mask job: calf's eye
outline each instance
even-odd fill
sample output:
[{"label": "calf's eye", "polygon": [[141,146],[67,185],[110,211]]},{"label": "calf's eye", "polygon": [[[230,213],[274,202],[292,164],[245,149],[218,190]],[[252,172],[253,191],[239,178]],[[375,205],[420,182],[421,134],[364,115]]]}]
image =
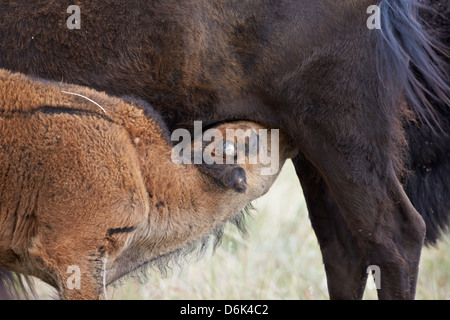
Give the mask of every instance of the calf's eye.
[{"label": "calf's eye", "polygon": [[236,150],[234,143],[230,141],[225,141],[223,146],[224,154],[228,156],[231,156],[235,154]]}]

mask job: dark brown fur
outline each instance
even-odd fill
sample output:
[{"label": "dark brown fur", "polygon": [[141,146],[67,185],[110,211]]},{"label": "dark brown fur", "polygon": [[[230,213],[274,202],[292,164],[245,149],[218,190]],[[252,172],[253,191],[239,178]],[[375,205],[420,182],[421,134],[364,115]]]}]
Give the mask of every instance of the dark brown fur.
[{"label": "dark brown fur", "polygon": [[[425,224],[421,215],[429,222],[436,219],[427,201],[414,201],[420,205],[420,215],[403,190],[402,182],[413,180],[409,195],[433,193],[433,186],[438,184],[444,199],[448,198],[448,172],[445,158],[436,159],[437,177],[429,188],[423,180],[414,180],[405,168],[404,155],[413,157],[423,149],[427,140],[418,139],[422,121],[429,124],[433,138],[445,142],[444,135],[433,127],[437,123],[445,124],[446,112],[436,114],[428,101],[430,95],[447,111],[449,86],[445,78],[448,68],[436,55],[435,49],[448,56],[440,43],[431,40],[416,17],[416,1],[381,0],[383,29],[379,31],[366,28],[367,8],[375,3],[370,0],[315,0],[307,1],[285,0],[189,0],[185,1],[153,0],[78,1],[81,12],[81,30],[69,30],[66,25],[68,3],[49,0],[37,2],[8,1],[0,4],[0,67],[56,80],[84,85],[116,95],[133,95],[148,101],[162,114],[170,129],[192,127],[193,120],[202,120],[207,126],[236,119],[248,120],[283,129],[301,151],[294,161],[308,205],[311,220],[322,250],[331,298],[351,299],[362,297],[369,265],[378,265],[382,272],[379,298],[414,298],[420,254],[425,235]],[[441,201],[439,220],[447,222],[449,214],[445,200]],[[437,238],[437,231],[429,227],[429,240]],[[429,93],[417,80],[420,73]],[[403,126],[411,120],[407,138]],[[408,152],[406,140],[413,152]],[[443,222],[431,224],[442,227]]]},{"label": "dark brown fur", "polygon": [[[175,252],[205,237],[231,219],[251,201],[265,193],[274,181],[278,174],[263,176],[259,173],[263,165],[245,163],[241,165],[221,165],[221,177],[233,176],[238,167],[238,175],[245,170],[246,187],[238,192],[230,186],[222,186],[217,174],[206,174],[209,169],[191,165],[175,165],[171,158],[172,145],[168,138],[168,133],[153,111],[154,117],[144,114],[152,111],[150,107],[129,103],[83,87],[47,82],[0,70],[0,268],[27,275],[36,276],[56,288],[63,299],[91,299],[104,298],[104,287],[142,266]],[[70,266],[78,266],[81,271],[81,290],[68,288]],[[217,128],[223,131],[228,128],[250,128],[256,130],[263,127],[254,123],[241,122],[232,124],[223,124]],[[280,153],[280,168],[291,151],[282,137]],[[67,94],[62,91],[81,94],[100,104],[106,112],[84,98]]]}]

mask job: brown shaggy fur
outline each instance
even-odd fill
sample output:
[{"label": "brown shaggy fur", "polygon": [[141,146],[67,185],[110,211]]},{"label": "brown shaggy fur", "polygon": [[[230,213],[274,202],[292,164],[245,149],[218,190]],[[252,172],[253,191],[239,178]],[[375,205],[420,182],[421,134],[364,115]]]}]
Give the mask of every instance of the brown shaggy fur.
[{"label": "brown shaggy fur", "polygon": [[[40,278],[57,289],[62,299],[94,299],[105,298],[104,287],[146,263],[165,256],[206,236],[229,220],[252,200],[264,194],[278,175],[260,176],[261,165],[243,164],[247,183],[245,193],[222,185],[211,175],[193,165],[175,165],[171,159],[172,146],[164,126],[149,106],[144,107],[85,88],[73,85],[58,84],[0,70],[0,268]],[[73,274],[67,270],[71,266],[78,266],[81,271],[81,290],[68,288],[68,278]],[[280,136],[280,168],[292,151]],[[256,123],[245,122],[218,126],[222,131],[230,127],[261,129]],[[64,91],[81,94],[100,104],[106,113],[93,103],[80,97],[61,92]],[[224,165],[223,170],[234,166]]]}]

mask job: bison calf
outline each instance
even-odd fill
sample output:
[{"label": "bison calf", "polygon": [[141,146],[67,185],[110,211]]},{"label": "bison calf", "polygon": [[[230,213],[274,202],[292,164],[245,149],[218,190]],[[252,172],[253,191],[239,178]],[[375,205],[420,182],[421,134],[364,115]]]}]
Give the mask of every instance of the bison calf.
[{"label": "bison calf", "polygon": [[[0,75],[0,269],[0,284],[14,272],[37,277],[56,288],[63,299],[105,299],[105,287],[125,275],[152,262],[164,259],[212,233],[234,217],[252,200],[266,193],[278,175],[260,175],[262,164],[220,165],[197,165],[175,164],[171,158],[173,146],[163,122],[155,111],[148,105],[114,98],[87,88],[39,80],[1,70]],[[241,122],[217,126],[221,132],[228,128],[252,128],[254,133],[262,127],[254,123]],[[280,168],[292,151],[281,134],[279,153]],[[78,271],[79,279],[70,278]]]}]

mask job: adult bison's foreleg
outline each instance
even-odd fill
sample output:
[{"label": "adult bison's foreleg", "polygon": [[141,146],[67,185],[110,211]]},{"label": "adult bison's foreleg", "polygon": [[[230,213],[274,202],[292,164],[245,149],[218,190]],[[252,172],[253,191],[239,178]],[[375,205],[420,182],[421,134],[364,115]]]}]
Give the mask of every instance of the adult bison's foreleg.
[{"label": "adult bison's foreleg", "polygon": [[309,161],[302,156],[297,156],[293,161],[298,176],[300,180],[307,205],[312,226],[318,239],[322,254],[326,273],[329,293],[331,299],[361,299],[363,295],[367,274],[364,269],[365,265],[355,238],[348,228],[330,191],[320,174]]},{"label": "adult bison's foreleg", "polygon": [[[328,270],[334,270],[330,273],[343,276],[342,281],[351,281],[347,295],[359,297],[358,278],[362,284],[368,266],[373,265],[380,269],[381,279],[378,294],[380,298],[393,299],[414,299],[420,255],[425,234],[425,224],[406,196],[400,183],[395,168],[398,158],[396,141],[391,139],[387,124],[385,130],[376,130],[370,133],[370,128],[353,126],[351,131],[337,121],[333,123],[308,125],[303,126],[302,137],[299,141],[306,159],[312,163],[323,179],[322,185],[306,184],[306,193],[310,203],[314,202],[313,192],[322,192],[322,199],[315,200],[316,204],[310,205],[313,209],[312,215],[315,229],[319,231]],[[348,244],[324,245],[326,237],[325,233],[331,230],[334,225],[334,239],[331,231],[328,242],[345,240],[345,225],[353,237]],[[329,197],[328,189],[323,186],[325,181],[340,210],[344,224],[336,213],[338,212]],[[327,253],[326,250],[337,250],[341,247],[346,249],[345,253]],[[332,266],[329,259],[336,259],[336,264],[341,266]],[[340,256],[347,258],[340,261],[335,258]],[[357,262],[355,266],[351,266],[351,259]],[[332,283],[333,290],[340,284]],[[353,240],[359,250],[354,250]],[[323,211],[331,209],[327,216]],[[324,221],[319,221],[320,217],[326,217]],[[325,225],[332,221],[331,226]],[[356,256],[351,255],[357,252]]]}]

